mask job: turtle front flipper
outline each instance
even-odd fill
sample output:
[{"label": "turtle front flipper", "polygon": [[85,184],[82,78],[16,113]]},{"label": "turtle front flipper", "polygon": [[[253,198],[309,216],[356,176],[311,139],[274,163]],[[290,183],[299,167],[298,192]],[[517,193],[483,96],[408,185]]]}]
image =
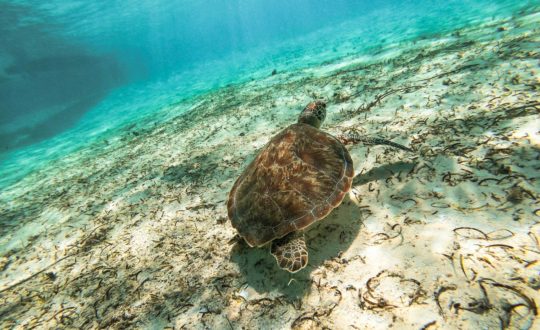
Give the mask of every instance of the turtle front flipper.
[{"label": "turtle front flipper", "polygon": [[292,273],[294,273],[300,270],[306,266],[308,262],[308,253],[307,248],[303,234],[291,233],[282,238],[272,241],[271,253],[275,257],[279,267]]},{"label": "turtle front flipper", "polygon": [[354,144],[361,143],[365,145],[386,145],[410,152],[413,152],[413,150],[409,148],[394,142],[382,138],[365,136],[361,135],[358,131],[352,130],[347,132],[339,137],[340,142],[346,145],[349,144]]}]

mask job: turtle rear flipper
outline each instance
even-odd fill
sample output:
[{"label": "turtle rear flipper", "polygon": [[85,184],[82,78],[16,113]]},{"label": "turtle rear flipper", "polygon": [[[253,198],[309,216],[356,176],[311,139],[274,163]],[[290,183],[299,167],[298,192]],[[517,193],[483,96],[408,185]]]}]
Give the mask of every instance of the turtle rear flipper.
[{"label": "turtle rear flipper", "polygon": [[350,144],[356,144],[360,143],[367,146],[378,145],[385,145],[411,152],[413,152],[412,149],[402,145],[383,138],[366,136],[362,135],[358,131],[354,130],[349,130],[337,138],[345,145]]},{"label": "turtle rear flipper", "polygon": [[406,151],[413,152],[413,150],[412,149],[397,143],[382,138],[374,137],[360,137],[360,142],[367,146],[374,145],[385,145],[389,146]]},{"label": "turtle rear flipper", "polygon": [[275,257],[279,267],[292,273],[294,273],[300,270],[306,266],[308,262],[308,253],[303,234],[291,233],[282,238],[272,241],[271,253]]}]

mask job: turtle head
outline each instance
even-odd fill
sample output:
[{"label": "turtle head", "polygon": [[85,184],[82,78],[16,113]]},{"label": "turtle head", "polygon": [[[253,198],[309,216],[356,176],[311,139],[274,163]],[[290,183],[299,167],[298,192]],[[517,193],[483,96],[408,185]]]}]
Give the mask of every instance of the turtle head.
[{"label": "turtle head", "polygon": [[326,103],[322,100],[316,100],[318,101],[311,102],[304,108],[299,117],[298,123],[303,123],[319,128],[324,120],[326,116]]}]

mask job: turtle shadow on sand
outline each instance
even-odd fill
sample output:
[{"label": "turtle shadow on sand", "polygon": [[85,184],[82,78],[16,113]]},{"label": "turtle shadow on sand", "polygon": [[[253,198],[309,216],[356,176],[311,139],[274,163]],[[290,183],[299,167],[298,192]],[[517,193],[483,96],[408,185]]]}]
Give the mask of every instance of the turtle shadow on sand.
[{"label": "turtle shadow on sand", "polygon": [[[351,197],[351,192],[349,192],[339,207],[335,208],[327,217],[315,223],[306,230],[305,234],[309,252],[309,262],[307,267],[293,274],[281,269],[277,264],[275,259],[269,252],[270,247],[251,248],[242,240],[237,241],[231,252],[231,260],[238,265],[241,273],[245,280],[245,284],[260,294],[270,294],[277,293],[291,299],[299,298],[307,294],[311,287],[311,272],[317,269],[327,261],[340,256],[341,252],[346,252],[360,233],[363,221],[369,211],[360,207]],[[374,168],[365,173],[356,175],[353,181],[353,189],[375,180],[383,180],[393,175],[392,172],[412,168],[414,164],[403,162],[398,162]]]},{"label": "turtle shadow on sand", "polygon": [[353,181],[353,187],[361,186],[370,182],[380,180],[384,180],[390,177],[395,173],[400,172],[408,172],[412,170],[417,163],[413,162],[398,161],[398,162],[391,163],[379,166],[371,169],[365,173],[356,175]]}]

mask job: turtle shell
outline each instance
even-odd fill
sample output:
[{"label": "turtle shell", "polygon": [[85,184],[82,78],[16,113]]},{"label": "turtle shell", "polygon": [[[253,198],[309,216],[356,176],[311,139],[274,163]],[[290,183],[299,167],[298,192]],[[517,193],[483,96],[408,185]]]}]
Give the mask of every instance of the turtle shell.
[{"label": "turtle shell", "polygon": [[228,206],[228,215],[233,226],[250,246],[260,246],[294,231],[302,229],[327,216],[331,210],[339,205],[350,188],[354,172],[352,160],[348,152],[341,142],[333,136],[307,124],[297,123],[288,127],[272,138],[248,166],[236,181],[229,195]]}]

